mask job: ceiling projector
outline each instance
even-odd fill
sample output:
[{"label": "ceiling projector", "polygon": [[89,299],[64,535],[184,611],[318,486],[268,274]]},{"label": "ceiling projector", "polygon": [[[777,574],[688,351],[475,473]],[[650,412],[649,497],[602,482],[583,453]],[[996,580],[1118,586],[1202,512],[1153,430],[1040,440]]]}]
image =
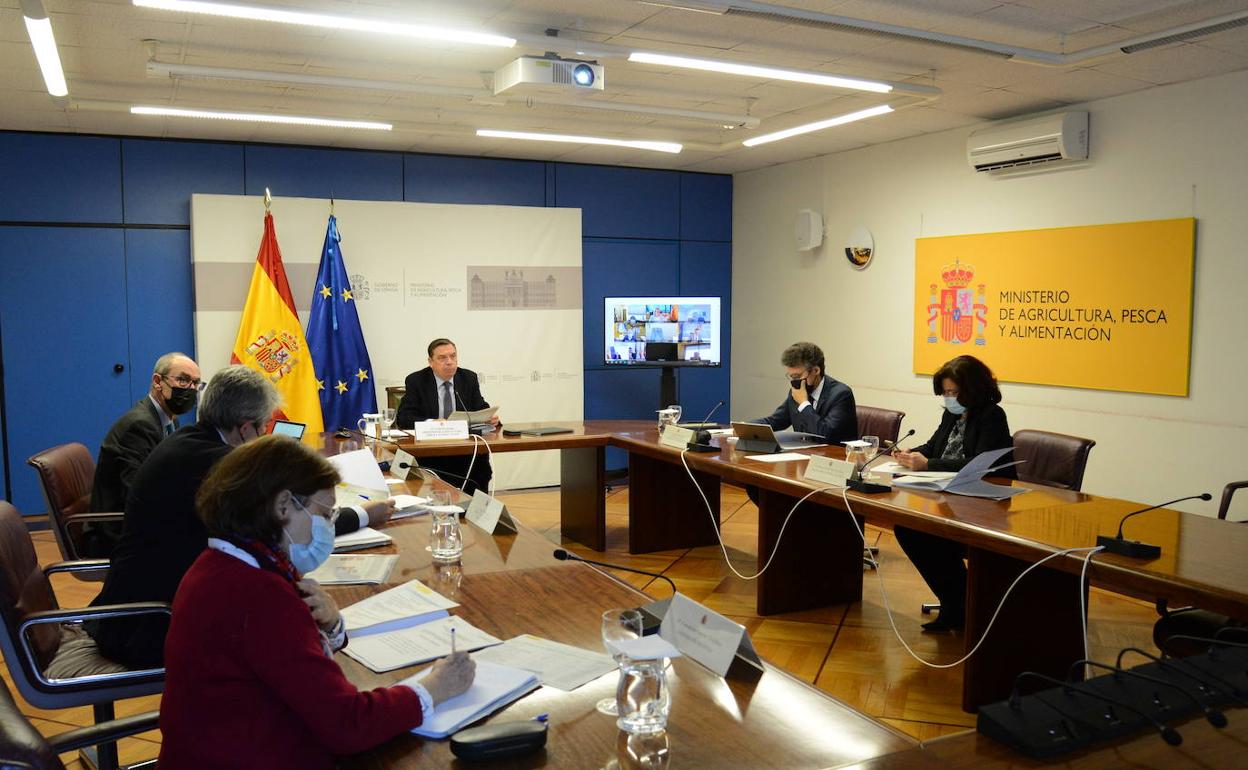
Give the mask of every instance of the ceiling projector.
[{"label": "ceiling projector", "polygon": [[605,69],[595,62],[567,60],[556,57],[536,57],[527,56],[516,59],[494,72],[494,94],[498,95],[512,90],[535,91],[554,91],[559,92],[584,89],[602,91],[605,85]]}]

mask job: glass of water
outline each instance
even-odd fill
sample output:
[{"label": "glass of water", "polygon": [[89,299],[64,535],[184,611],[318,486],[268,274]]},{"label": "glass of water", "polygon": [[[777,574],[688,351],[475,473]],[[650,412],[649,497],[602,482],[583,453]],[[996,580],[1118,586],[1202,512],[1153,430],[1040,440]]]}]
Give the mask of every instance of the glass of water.
[{"label": "glass of water", "polygon": [[395,422],[397,415],[397,409],[388,407],[381,410],[382,418],[383,422],[382,427],[382,435],[385,435],[384,431],[395,428]]},{"label": "glass of water", "polygon": [[447,509],[442,506],[436,506],[431,512],[431,549],[434,561],[439,562],[449,562],[458,561],[461,557],[463,552],[462,535],[457,511]]},{"label": "glass of water", "polygon": [[[640,613],[635,609],[614,608],[602,614],[601,632],[604,646],[620,666],[628,659],[616,646],[616,642],[641,638],[642,632],[642,619]],[[597,710],[601,713],[613,716],[618,716],[617,697],[601,699],[597,704]]]},{"label": "glass of water", "polygon": [[670,709],[671,699],[666,679],[664,659],[651,660],[625,660],[622,665],[617,690],[618,727],[625,732],[632,734],[654,734],[665,730]]},{"label": "glass of water", "polygon": [[865,448],[865,452],[867,461],[873,460],[879,452],[881,442],[878,436],[865,435],[867,436],[862,436],[862,441],[866,442],[870,445]]}]

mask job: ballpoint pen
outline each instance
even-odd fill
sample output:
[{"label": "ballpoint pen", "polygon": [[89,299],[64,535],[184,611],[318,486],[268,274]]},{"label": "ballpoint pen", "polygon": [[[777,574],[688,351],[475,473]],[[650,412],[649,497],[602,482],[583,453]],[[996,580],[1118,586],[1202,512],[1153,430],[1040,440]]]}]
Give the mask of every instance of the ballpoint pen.
[{"label": "ballpoint pen", "polygon": [[456,651],[456,644],[455,629],[453,626],[450,628],[451,646],[451,654],[454,655]]}]

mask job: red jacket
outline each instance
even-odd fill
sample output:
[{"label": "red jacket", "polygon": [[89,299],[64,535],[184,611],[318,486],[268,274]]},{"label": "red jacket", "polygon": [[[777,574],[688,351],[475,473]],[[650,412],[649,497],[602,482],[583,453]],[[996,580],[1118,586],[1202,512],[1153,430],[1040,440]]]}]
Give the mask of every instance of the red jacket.
[{"label": "red jacket", "polygon": [[173,603],[173,616],[165,647],[167,678],[160,710],[162,741],[159,763],[161,770],[247,768],[306,770],[332,769],[334,756],[365,751],[421,723],[420,699],[409,687],[397,686],[361,692],[345,677],[337,663],[324,654],[315,621],[295,589],[283,579],[216,550],[207,549],[197,559],[181,581]]}]

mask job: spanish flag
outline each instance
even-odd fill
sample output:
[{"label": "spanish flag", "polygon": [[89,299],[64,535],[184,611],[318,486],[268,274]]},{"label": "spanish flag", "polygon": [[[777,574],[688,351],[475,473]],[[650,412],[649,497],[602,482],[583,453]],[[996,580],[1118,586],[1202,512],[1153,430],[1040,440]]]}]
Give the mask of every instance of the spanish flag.
[{"label": "spanish flag", "polygon": [[316,435],[324,430],[318,390],[321,384],[316,380],[311,357],[284,269],[271,214],[266,211],[263,235],[231,360],[235,364],[243,364],[262,373],[274,384],[284,402],[273,417],[307,424],[307,434]]}]

